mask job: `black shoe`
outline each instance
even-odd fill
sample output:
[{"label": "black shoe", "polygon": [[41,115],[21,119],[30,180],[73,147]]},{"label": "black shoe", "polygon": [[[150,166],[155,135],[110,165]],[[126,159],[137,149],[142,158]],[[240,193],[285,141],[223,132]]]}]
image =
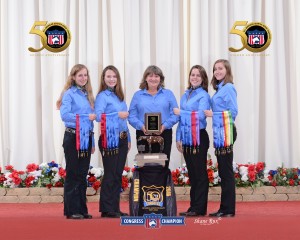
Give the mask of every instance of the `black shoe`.
[{"label": "black shoe", "polygon": [[84,216],[80,214],[72,214],[74,215],[69,215],[65,218],[70,219],[84,219]]},{"label": "black shoe", "polygon": [[224,213],[217,211],[219,212],[210,213],[209,216],[212,217],[233,217],[236,215],[233,213]]},{"label": "black shoe", "polygon": [[129,216],[129,214],[119,211],[120,216]]},{"label": "black shoe", "polygon": [[121,214],[120,216],[120,213],[112,212],[102,212],[101,217],[108,218],[120,218]]},{"label": "black shoe", "polygon": [[83,215],[84,219],[92,219],[92,215],[88,214],[85,214]]},{"label": "black shoe", "polygon": [[180,212],[179,215],[182,216],[187,216],[185,215],[189,212],[191,212],[191,207],[185,212]]},{"label": "black shoe", "polygon": [[205,216],[207,214],[203,214],[192,211],[189,212],[187,212],[185,216],[188,217]]}]

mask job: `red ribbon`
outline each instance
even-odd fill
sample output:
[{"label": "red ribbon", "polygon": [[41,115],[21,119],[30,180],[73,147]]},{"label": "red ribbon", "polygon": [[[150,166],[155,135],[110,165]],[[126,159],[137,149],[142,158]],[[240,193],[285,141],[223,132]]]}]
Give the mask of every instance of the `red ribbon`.
[{"label": "red ribbon", "polygon": [[106,114],[103,113],[101,116],[101,120],[100,124],[101,132],[102,142],[102,146],[103,148],[107,148],[107,140],[106,125]]},{"label": "red ribbon", "polygon": [[192,130],[191,128],[192,132],[192,138],[193,146],[196,146],[197,144],[197,131],[196,133],[197,128],[197,124],[196,120],[197,120],[196,116],[196,112],[194,111],[192,111],[191,118]]},{"label": "red ribbon", "polygon": [[76,114],[76,150],[79,151],[80,149],[80,123],[79,114]]}]

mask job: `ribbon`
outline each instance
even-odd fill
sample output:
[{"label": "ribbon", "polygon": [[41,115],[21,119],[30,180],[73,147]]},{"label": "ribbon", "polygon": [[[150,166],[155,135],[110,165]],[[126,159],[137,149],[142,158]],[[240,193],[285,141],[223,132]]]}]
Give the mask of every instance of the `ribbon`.
[{"label": "ribbon", "polygon": [[215,154],[218,155],[223,155],[227,153],[231,153],[233,148],[233,121],[232,116],[230,111],[223,111],[221,112],[213,112],[213,130],[214,142],[214,146],[216,149]]},{"label": "ribbon", "polygon": [[86,114],[81,115],[77,114],[76,115],[76,131],[75,129],[76,137],[76,149],[78,152],[78,157],[88,157],[89,139],[91,131],[91,124],[89,118],[90,117]]},{"label": "ribbon", "polygon": [[200,131],[199,127],[199,123],[198,112],[196,111],[190,111],[180,110],[180,129],[182,141],[184,148],[185,152],[191,152],[193,149],[193,154],[196,154],[197,151],[199,151],[200,139],[199,131]]},{"label": "ribbon", "polygon": [[101,134],[102,140],[101,145],[103,149],[103,155],[104,157],[105,153],[109,155],[117,154],[118,153],[119,141],[119,133],[120,135],[119,128],[119,121],[118,112],[113,112],[115,113],[108,113],[110,114],[103,113],[101,116],[101,126],[100,124],[101,130]]}]

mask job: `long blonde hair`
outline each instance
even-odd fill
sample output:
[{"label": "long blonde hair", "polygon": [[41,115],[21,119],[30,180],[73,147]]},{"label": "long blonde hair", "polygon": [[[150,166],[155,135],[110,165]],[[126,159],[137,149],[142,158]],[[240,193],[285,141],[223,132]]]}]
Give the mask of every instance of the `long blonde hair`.
[{"label": "long blonde hair", "polygon": [[213,68],[213,76],[211,82],[212,85],[215,91],[218,87],[217,86],[219,81],[216,79],[214,75],[215,67],[216,64],[222,62],[226,70],[226,73],[223,84],[224,86],[227,83],[232,83],[233,85],[233,77],[232,73],[231,66],[228,60],[223,59],[219,59],[214,63]]},{"label": "long blonde hair", "polygon": [[71,70],[59,98],[56,103],[57,110],[58,108],[59,110],[62,103],[62,99],[65,92],[70,88],[75,85],[75,77],[77,73],[83,69],[86,69],[87,71],[87,75],[88,79],[86,84],[84,87],[87,93],[87,97],[89,102],[92,109],[94,108],[94,98],[91,83],[90,79],[89,72],[86,66],[82,64],[76,64]]},{"label": "long blonde hair", "polygon": [[108,65],[103,71],[101,75],[99,87],[98,94],[103,91],[107,89],[107,86],[105,82],[105,75],[108,70],[109,70],[113,71],[116,75],[117,79],[117,83],[115,87],[115,93],[122,102],[124,99],[124,95],[122,87],[120,74],[117,68],[112,65]]}]

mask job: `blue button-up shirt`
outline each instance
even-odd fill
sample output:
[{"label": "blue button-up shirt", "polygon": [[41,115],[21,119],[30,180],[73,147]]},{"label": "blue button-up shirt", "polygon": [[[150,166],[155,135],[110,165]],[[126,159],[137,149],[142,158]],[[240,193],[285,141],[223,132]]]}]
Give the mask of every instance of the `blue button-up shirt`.
[{"label": "blue button-up shirt", "polygon": [[[97,122],[101,122],[101,114],[104,113],[108,114],[109,113],[119,112],[123,111],[126,112],[127,110],[127,106],[124,100],[122,102],[114,92],[107,90],[105,90],[96,95],[95,106],[96,120]],[[129,130],[128,131],[127,119],[123,119],[119,118],[119,130],[120,132],[125,131],[128,133],[128,141],[130,142],[131,140]]]},{"label": "blue button-up shirt", "polygon": [[[75,86],[73,86],[65,92],[62,99],[62,103],[60,109],[60,111],[61,117],[66,127],[72,128],[76,129],[76,114],[79,114],[79,116],[88,116],[88,115],[93,113],[93,111],[91,107],[87,97],[87,93],[82,92],[82,91]],[[90,131],[93,131],[93,121],[90,121]]]},{"label": "blue button-up shirt", "polygon": [[[199,87],[191,92],[191,89],[185,91],[185,92],[182,96],[180,102],[180,108],[181,110],[190,111],[198,111],[199,123],[199,128],[201,129],[205,129],[207,125],[206,117],[204,113],[204,110],[209,110],[210,108],[210,97],[208,93],[201,87]],[[180,122],[178,123],[176,134],[176,141],[182,141],[182,138],[180,128]]]},{"label": "blue button-up shirt", "polygon": [[218,88],[216,92],[213,96],[211,100],[212,102],[212,111],[215,112],[230,111],[233,119],[234,121],[238,113],[237,97],[237,93],[235,88],[233,84],[229,83],[223,85],[223,80],[218,86]]},{"label": "blue button-up shirt", "polygon": [[144,121],[144,117],[145,113],[149,113],[160,112],[162,120],[162,125],[164,125],[165,129],[171,129],[178,121],[180,118],[173,113],[173,108],[178,108],[178,105],[174,95],[171,91],[163,88],[160,88],[157,93],[153,96],[145,89],[137,91],[134,95],[131,102],[129,110],[129,117],[128,119],[131,126],[140,131],[145,124]]}]

